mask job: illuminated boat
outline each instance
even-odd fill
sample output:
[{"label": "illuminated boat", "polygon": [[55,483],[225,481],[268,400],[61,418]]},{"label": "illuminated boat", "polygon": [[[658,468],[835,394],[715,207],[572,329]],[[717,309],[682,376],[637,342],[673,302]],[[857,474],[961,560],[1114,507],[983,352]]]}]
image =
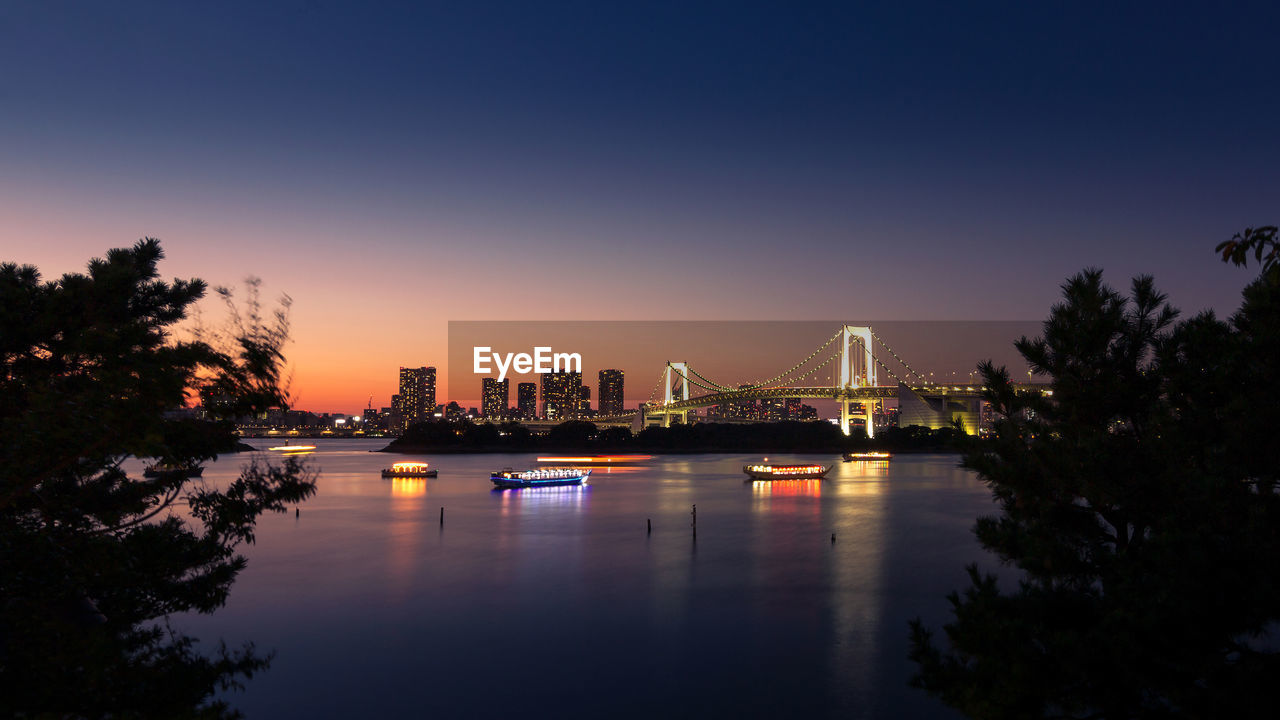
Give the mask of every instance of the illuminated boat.
[{"label": "illuminated boat", "polygon": [[438,470],[429,468],[429,464],[424,462],[398,462],[393,464],[391,468],[385,468],[381,472],[383,478],[436,478]]},{"label": "illuminated boat", "polygon": [[593,456],[547,456],[535,458],[538,463],[571,463],[576,466],[583,465],[614,467],[629,466],[642,464],[652,459],[653,455],[597,455]]},{"label": "illuminated boat", "polygon": [[886,452],[873,451],[871,452],[845,453],[843,456],[844,461],[847,462],[862,460],[887,460],[892,457],[890,453]]},{"label": "illuminated boat", "polygon": [[521,471],[515,471],[509,468],[491,474],[491,480],[498,489],[546,487],[551,486],[578,485],[585,481],[591,473],[590,469],[584,470],[573,467],[555,467]]},{"label": "illuminated boat", "polygon": [[752,464],[743,466],[743,471],[752,478],[756,480],[787,480],[821,478],[825,476],[830,470],[832,466],[814,465],[786,465]]},{"label": "illuminated boat", "polygon": [[203,466],[181,466],[162,463],[157,463],[145,467],[143,473],[143,477],[154,478],[192,478],[202,476]]},{"label": "illuminated boat", "polygon": [[299,454],[313,452],[317,447],[313,445],[292,445],[287,440],[285,445],[268,448],[270,451],[274,451],[286,453],[292,453]]}]

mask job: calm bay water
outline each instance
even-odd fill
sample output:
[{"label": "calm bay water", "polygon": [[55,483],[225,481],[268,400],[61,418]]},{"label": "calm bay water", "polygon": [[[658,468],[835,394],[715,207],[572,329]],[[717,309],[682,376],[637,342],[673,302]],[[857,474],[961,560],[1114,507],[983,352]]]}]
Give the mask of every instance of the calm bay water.
[{"label": "calm bay water", "polygon": [[[532,465],[533,455],[441,455],[427,458],[441,473],[433,480],[382,480],[378,470],[403,457],[368,451],[386,445],[382,440],[321,440],[308,462],[321,471],[317,495],[302,506],[301,517],[273,515],[260,521],[257,544],[245,549],[250,562],[223,609],[211,616],[183,616],[174,623],[207,642],[253,643],[277,653],[271,668],[228,699],[251,717],[468,716],[630,717],[731,716],[952,717],[947,709],[908,685],[907,620],[919,615],[936,628],[947,618],[946,593],[963,585],[965,563],[991,564],[970,533],[974,518],[993,509],[985,487],[950,455],[900,456],[887,463],[842,463],[838,457],[772,455],[770,460],[835,463],[825,481],[745,482],[740,466],[760,456],[704,455],[658,457],[644,467],[595,471],[588,487],[491,492],[489,470]],[[206,481],[230,480],[248,458],[242,454],[205,466]],[[689,525],[697,504],[697,540]]]}]

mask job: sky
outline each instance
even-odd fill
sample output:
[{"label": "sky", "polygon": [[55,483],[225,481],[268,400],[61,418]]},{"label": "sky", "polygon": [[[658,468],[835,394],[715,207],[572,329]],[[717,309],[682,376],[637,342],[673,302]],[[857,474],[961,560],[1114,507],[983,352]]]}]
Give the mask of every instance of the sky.
[{"label": "sky", "polygon": [[48,278],[83,268],[88,259],[147,235],[163,240],[164,274],[231,286],[250,274],[262,278],[265,293],[292,296],[294,391],[299,408],[346,413],[387,404],[401,366],[444,365],[450,320],[794,320],[869,317],[904,320],[1033,320],[1045,317],[1067,275],[1100,266],[1114,285],[1148,272],[1183,310],[1230,312],[1251,272],[1221,265],[1211,248],[1245,227],[1280,222],[1277,136],[1280,8],[1276,3],[668,3],[76,2],[8,0],[0,12],[0,260],[36,264]]}]

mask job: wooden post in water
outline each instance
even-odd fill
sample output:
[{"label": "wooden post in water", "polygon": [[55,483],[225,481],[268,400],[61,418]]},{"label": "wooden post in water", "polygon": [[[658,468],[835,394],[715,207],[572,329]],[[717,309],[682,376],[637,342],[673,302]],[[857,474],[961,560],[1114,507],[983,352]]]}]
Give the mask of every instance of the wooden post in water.
[{"label": "wooden post in water", "polygon": [[440,510],[440,514],[439,523],[441,527],[443,526],[444,522],[444,507],[442,506]]},{"label": "wooden post in water", "polygon": [[693,536],[696,540],[697,529],[696,503],[692,507],[692,513],[691,511],[692,519]]},{"label": "wooden post in water", "polygon": [[652,530],[652,523],[651,519],[647,519],[647,534],[651,534]]}]

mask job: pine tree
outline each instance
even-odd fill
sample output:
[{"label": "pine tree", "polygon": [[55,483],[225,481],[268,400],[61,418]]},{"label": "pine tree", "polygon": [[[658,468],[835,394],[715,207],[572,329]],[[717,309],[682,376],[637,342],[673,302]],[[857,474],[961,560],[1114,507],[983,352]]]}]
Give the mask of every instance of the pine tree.
[{"label": "pine tree", "polygon": [[288,326],[284,309],[265,321],[253,302],[224,347],[199,339],[177,340],[174,331],[207,289],[201,280],[159,280],[160,243],[149,238],[90,262],[87,272],[44,282],[35,267],[0,264],[0,592],[0,710],[6,715],[73,717],[230,717],[236,713],[213,695],[264,668],[268,660],[248,647],[202,655],[192,638],[169,627],[166,619],[177,612],[211,612],[222,605],[245,560],[235,549],[253,540],[256,517],[305,499],[314,492],[314,477],[299,463],[249,465],[237,480],[220,489],[172,475],[153,478],[130,476],[122,467],[128,456],[150,457],[174,464],[199,464],[226,450],[227,428],[176,419],[171,412],[199,394],[220,397],[228,414],[242,414],[285,405],[280,375]]},{"label": "pine tree", "polygon": [[[1015,343],[1036,374],[1048,378],[1051,393],[1015,391],[1006,369],[980,365],[998,420],[992,439],[974,444],[962,461],[989,485],[1000,513],[979,519],[974,530],[981,545],[1013,569],[998,576],[969,567],[970,585],[949,597],[954,618],[945,625],[943,647],[919,621],[912,624],[912,658],[919,667],[913,683],[974,718],[1272,717],[1279,702],[1276,628],[1280,617],[1280,443],[1275,442],[1273,417],[1280,408],[1280,276],[1272,263],[1244,291],[1242,308],[1226,322],[1206,312],[1182,322],[1148,276],[1135,279],[1127,298],[1106,286],[1099,271],[1087,270],[1067,281],[1038,338]],[[1255,251],[1260,259],[1267,234],[1252,231],[1235,239]],[[1245,256],[1223,243],[1224,259]]]}]

